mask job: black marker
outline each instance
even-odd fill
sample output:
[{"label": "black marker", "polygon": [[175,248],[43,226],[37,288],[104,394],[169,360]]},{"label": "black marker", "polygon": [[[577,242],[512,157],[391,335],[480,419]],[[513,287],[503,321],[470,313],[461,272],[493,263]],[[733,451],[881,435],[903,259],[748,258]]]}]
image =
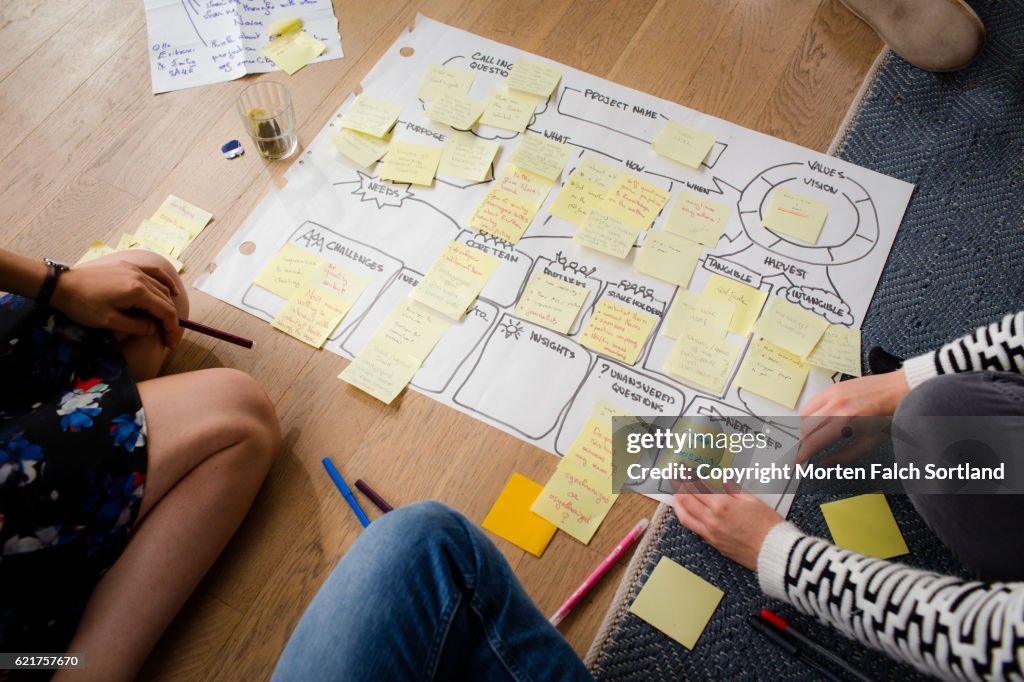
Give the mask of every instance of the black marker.
[{"label": "black marker", "polygon": [[845,682],[827,668],[813,659],[807,656],[803,649],[780,631],[757,616],[748,616],[748,622],[753,629],[780,648],[786,654],[790,657],[799,659],[831,682]]}]

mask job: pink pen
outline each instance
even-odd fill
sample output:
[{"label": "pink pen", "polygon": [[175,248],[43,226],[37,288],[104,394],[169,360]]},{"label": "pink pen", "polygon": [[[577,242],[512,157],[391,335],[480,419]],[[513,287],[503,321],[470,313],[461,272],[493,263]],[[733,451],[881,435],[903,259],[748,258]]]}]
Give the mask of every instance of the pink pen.
[{"label": "pink pen", "polygon": [[649,526],[649,520],[645,518],[640,520],[618,544],[612,551],[567,599],[551,617],[550,621],[556,628],[572,610],[593,588],[608,571],[629,549],[639,538]]}]

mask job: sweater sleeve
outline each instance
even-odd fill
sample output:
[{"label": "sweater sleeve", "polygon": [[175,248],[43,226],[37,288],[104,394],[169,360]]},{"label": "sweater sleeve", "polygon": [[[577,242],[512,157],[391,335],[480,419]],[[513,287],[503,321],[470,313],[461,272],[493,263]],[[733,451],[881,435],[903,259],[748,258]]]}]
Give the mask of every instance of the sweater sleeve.
[{"label": "sweater sleeve", "polygon": [[939,350],[906,360],[903,366],[909,386],[913,388],[926,380],[942,374],[971,371],[992,370],[1024,373],[1024,310],[1007,316],[998,321],[978,328],[975,333],[967,335],[944,345]]},{"label": "sweater sleeve", "polygon": [[782,522],[768,533],[758,557],[758,574],[761,587],[767,595],[786,602],[868,646],[881,651],[924,672],[945,679],[1023,680],[1024,671],[1024,583],[980,583],[911,568],[894,562],[869,557],[838,548],[825,540],[805,535],[791,523]]}]

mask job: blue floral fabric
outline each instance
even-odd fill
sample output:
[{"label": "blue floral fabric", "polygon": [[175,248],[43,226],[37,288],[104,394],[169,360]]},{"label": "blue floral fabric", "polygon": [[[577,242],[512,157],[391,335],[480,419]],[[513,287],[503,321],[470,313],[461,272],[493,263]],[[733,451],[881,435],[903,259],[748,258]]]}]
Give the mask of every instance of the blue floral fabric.
[{"label": "blue floral fabric", "polygon": [[0,295],[0,499],[0,651],[62,651],[72,635],[94,585],[123,551],[142,499],[147,465],[146,420],[135,383],[110,331],[80,327],[61,313],[16,295]]}]

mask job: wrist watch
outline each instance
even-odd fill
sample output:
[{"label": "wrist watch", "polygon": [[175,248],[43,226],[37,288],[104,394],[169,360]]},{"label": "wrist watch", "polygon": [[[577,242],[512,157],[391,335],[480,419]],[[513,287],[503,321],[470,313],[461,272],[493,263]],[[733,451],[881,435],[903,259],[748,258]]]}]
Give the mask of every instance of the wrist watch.
[{"label": "wrist watch", "polygon": [[49,258],[42,259],[47,266],[47,272],[44,281],[36,298],[36,304],[47,307],[54,292],[59,278],[62,273],[70,269],[68,265]]}]

